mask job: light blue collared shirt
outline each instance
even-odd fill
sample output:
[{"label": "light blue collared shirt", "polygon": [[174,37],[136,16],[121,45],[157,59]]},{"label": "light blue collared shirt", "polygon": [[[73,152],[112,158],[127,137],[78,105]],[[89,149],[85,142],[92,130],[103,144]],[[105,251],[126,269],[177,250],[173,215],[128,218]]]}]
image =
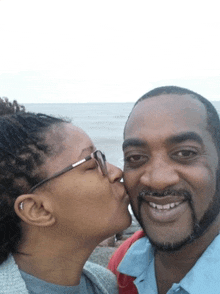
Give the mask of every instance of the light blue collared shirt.
[{"label": "light blue collared shirt", "polygon": [[[218,235],[208,247],[193,267],[179,283],[174,283],[167,293],[168,294],[216,294],[220,293],[220,235]],[[154,251],[149,241],[145,236],[135,242],[129,249],[124,257],[118,267],[118,272],[135,277],[134,284],[136,285],[139,294],[158,294],[155,274]]]}]

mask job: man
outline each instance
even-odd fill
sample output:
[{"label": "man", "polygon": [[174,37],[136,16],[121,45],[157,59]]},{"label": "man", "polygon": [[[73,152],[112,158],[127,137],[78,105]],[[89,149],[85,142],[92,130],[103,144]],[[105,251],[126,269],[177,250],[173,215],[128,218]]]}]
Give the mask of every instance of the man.
[{"label": "man", "polygon": [[143,230],[135,234],[123,243],[112,257],[109,267],[117,276],[120,289],[120,293],[169,294],[175,293],[188,294],[220,293],[220,238],[219,234],[220,226],[219,160],[220,146],[220,124],[218,114],[210,102],[201,96],[189,90],[177,87],[162,87],[150,91],[137,101],[125,125],[123,149],[124,153],[124,182],[129,195],[133,211]]}]

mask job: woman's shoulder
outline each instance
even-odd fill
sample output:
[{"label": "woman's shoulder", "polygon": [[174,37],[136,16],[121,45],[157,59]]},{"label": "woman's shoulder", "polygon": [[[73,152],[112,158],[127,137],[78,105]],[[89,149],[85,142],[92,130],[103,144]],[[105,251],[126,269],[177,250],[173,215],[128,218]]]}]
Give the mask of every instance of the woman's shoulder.
[{"label": "woman's shoulder", "polygon": [[100,293],[113,294],[117,294],[118,292],[118,288],[117,284],[116,277],[111,271],[97,264],[87,261],[83,269],[83,272],[88,279],[94,284],[104,292],[100,292]]},{"label": "woman's shoulder", "polygon": [[18,267],[12,255],[9,255],[9,256],[6,261],[3,262],[0,266],[0,289],[4,289],[4,293],[7,294],[18,294],[16,293],[23,294],[28,294],[25,283],[22,278],[19,271]]},{"label": "woman's shoulder", "polygon": [[85,272],[85,271],[89,273],[94,273],[92,274],[99,276],[100,274],[103,278],[103,276],[109,277],[109,278],[114,280],[115,279],[115,275],[114,274],[113,275],[111,271],[100,265],[89,261],[88,260],[85,264],[83,271]]}]

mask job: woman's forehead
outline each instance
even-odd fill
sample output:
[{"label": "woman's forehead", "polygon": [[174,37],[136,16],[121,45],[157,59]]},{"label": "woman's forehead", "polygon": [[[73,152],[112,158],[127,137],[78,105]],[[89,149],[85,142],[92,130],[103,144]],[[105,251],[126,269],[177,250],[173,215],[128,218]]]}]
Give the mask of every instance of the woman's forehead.
[{"label": "woman's forehead", "polygon": [[63,131],[64,139],[64,143],[63,141],[64,147],[68,147],[76,152],[76,157],[79,152],[81,154],[83,151],[88,149],[91,151],[90,153],[93,151],[94,145],[89,136],[80,128],[72,125],[73,124],[69,124],[67,125],[66,125]]},{"label": "woman's forehead", "polygon": [[65,123],[57,125],[56,125],[52,127],[46,135],[46,140],[49,144],[51,146],[57,146],[60,150],[64,150],[68,148],[70,148],[73,152],[73,149],[77,151],[78,150],[83,149],[92,145],[93,145],[93,143],[88,135],[80,128],[71,124],[72,123]]},{"label": "woman's forehead", "polygon": [[49,174],[56,172],[77,161],[87,156],[95,150],[94,144],[86,133],[81,129],[70,124],[65,124],[62,128],[59,129],[60,135],[55,135],[52,144],[58,145],[54,148],[61,150],[51,158],[47,158],[47,161],[45,166]]}]

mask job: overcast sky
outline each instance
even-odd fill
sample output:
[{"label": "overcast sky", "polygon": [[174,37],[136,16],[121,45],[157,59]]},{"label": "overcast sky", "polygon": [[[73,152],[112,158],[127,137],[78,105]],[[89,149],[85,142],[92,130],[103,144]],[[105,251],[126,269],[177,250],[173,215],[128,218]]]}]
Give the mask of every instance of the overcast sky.
[{"label": "overcast sky", "polygon": [[0,0],[0,96],[6,96],[10,99],[16,99],[19,103],[36,102],[42,103],[47,102],[134,102],[143,94],[157,86],[174,85],[185,87],[197,92],[210,100],[220,100],[220,30],[219,1],[187,0],[182,1],[156,0],[152,1],[126,0],[87,0]]}]

